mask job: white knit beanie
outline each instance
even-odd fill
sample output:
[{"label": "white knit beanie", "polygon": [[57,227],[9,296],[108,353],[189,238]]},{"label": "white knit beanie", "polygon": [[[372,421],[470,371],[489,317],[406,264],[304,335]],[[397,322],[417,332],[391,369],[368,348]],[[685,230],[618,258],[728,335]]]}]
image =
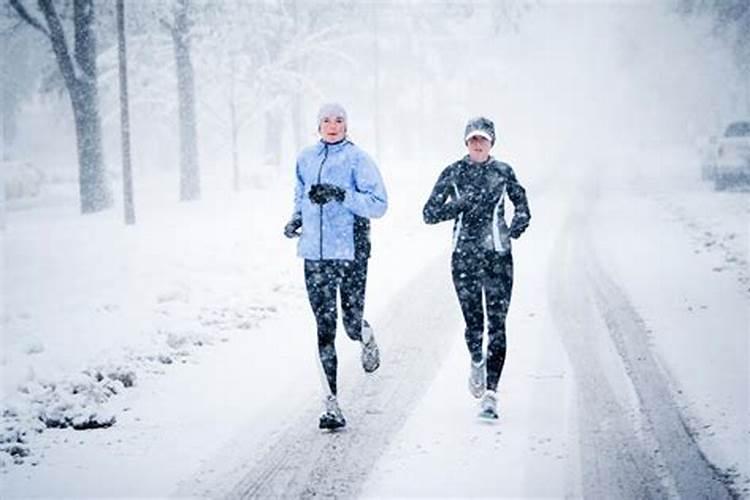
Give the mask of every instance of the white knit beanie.
[{"label": "white knit beanie", "polygon": [[318,115],[318,123],[322,122],[324,118],[342,118],[346,123],[347,119],[346,111],[343,106],[337,103],[326,103],[321,106]]}]

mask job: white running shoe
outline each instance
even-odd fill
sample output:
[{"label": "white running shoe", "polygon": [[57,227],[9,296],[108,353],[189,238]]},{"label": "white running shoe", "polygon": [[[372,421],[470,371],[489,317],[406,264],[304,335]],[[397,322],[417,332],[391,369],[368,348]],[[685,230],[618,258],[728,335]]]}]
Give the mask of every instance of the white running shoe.
[{"label": "white running shoe", "polygon": [[379,349],[374,337],[374,333],[372,328],[366,320],[363,320],[362,328],[361,332],[362,342],[361,360],[363,369],[367,373],[372,373],[379,367],[380,363]]},{"label": "white running shoe", "polygon": [[480,405],[481,409],[478,417],[489,419],[498,419],[497,406],[497,395],[495,391],[487,390],[482,398]]},{"label": "white running shoe", "polygon": [[346,421],[339,407],[336,396],[328,394],[324,402],[325,406],[325,410],[321,415],[319,421],[319,428],[333,430],[341,428],[346,425]]},{"label": "white running shoe", "polygon": [[471,362],[470,376],[468,381],[471,394],[478,399],[484,394],[486,386],[486,379],[485,360],[483,359],[478,363]]}]

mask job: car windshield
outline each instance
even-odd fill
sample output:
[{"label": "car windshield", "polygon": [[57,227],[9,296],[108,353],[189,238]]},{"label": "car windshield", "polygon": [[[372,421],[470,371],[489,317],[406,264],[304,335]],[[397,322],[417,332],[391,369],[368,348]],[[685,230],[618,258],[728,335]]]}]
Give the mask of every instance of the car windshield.
[{"label": "car windshield", "polygon": [[725,133],[725,137],[735,137],[750,136],[750,122],[736,122],[729,125]]}]

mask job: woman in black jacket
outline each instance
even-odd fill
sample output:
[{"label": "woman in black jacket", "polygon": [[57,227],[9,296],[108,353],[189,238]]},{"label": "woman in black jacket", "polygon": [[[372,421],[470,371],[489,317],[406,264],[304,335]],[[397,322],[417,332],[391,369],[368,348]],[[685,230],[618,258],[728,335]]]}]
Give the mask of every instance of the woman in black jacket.
[{"label": "woman in black jacket", "polygon": [[[513,279],[513,261],[511,251],[511,240],[519,237],[529,224],[530,216],[525,190],[518,181],[511,167],[489,155],[495,140],[494,122],[482,116],[468,121],[464,136],[468,154],[443,170],[423,210],[424,221],[428,224],[454,219],[452,266],[452,277],[466,325],[465,338],[471,358],[469,387],[473,397],[482,398],[480,417],[497,418],[497,387],[504,364],[506,352],[505,322],[511,295]],[[507,194],[514,206],[514,215],[509,228],[504,217],[504,202]],[[486,359],[483,352],[484,310],[482,298],[483,292],[486,304],[488,342]]]}]

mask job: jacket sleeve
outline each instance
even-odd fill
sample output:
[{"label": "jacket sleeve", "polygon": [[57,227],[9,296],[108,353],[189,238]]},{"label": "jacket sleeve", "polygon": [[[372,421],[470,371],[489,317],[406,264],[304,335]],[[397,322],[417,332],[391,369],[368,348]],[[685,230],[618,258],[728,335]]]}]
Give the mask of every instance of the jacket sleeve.
[{"label": "jacket sleeve", "polygon": [[387,209],[387,194],[383,180],[377,167],[372,159],[366,153],[360,152],[357,164],[353,172],[354,178],[354,189],[346,192],[345,198],[342,205],[358,216],[366,218],[378,218],[383,216]]},{"label": "jacket sleeve", "polygon": [[435,224],[447,220],[455,219],[461,212],[463,208],[455,197],[454,187],[451,181],[450,166],[442,172],[435,185],[423,209],[423,218],[426,224]]},{"label": "jacket sleeve", "polygon": [[293,211],[291,219],[302,219],[302,206],[303,198],[305,195],[305,187],[304,182],[301,176],[299,161],[298,158],[295,169],[295,181],[294,204]]},{"label": "jacket sleeve", "polygon": [[510,225],[510,231],[516,238],[522,234],[528,226],[531,218],[528,202],[525,189],[518,181],[512,169],[510,169],[509,176],[507,183],[507,193],[514,206],[514,215]]}]

